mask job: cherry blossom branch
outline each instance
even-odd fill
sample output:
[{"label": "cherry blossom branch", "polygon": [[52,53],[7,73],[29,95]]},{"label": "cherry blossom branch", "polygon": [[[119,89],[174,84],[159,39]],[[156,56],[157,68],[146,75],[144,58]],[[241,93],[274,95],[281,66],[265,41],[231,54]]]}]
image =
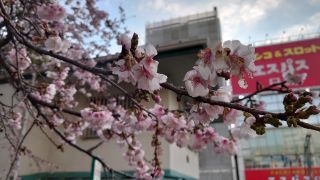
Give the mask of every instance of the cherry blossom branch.
[{"label": "cherry blossom branch", "polygon": [[56,148],[61,150],[62,152],[61,145],[59,145],[47,134],[41,126],[39,126],[39,127],[41,131],[47,138]]},{"label": "cherry blossom branch", "polygon": [[[234,103],[230,103],[222,101],[215,101],[205,97],[191,97],[186,90],[176,87],[173,85],[168,83],[165,83],[161,84],[162,87],[170,90],[176,93],[176,94],[185,96],[190,97],[198,101],[199,102],[207,103],[212,105],[216,105],[224,107],[226,107],[242,111],[250,113],[256,117],[259,117],[259,115],[263,115],[270,114],[274,117],[275,117],[284,121],[287,121],[288,116],[284,113],[275,113],[259,110],[251,108],[238,104]],[[298,125],[304,128],[313,130],[318,131],[320,132],[320,127],[309,124],[305,122],[303,122],[299,120],[297,123],[298,123]]]},{"label": "cherry blossom branch", "polygon": [[[54,53],[50,51],[47,51],[38,47],[34,46],[30,43],[25,40],[20,43],[26,43],[25,45],[39,53],[42,54],[48,55],[56,58],[62,61],[69,63],[78,67],[84,70],[86,70],[94,74],[99,75],[99,74],[108,75],[112,73],[110,71],[99,68],[93,67],[89,67],[83,64],[77,62],[73,60],[60,55]],[[206,102],[212,105],[217,105],[225,107],[227,107],[251,113],[254,115],[261,115],[270,114],[282,120],[286,121],[286,116],[282,113],[277,113],[279,114],[262,111],[261,111],[249,108],[239,105],[230,103],[213,101],[209,99],[201,97],[196,97],[198,98],[193,98],[195,99],[201,102]],[[173,91],[181,95],[184,95],[192,98],[187,92],[187,91],[179,89],[167,83],[162,83],[161,86],[165,88]],[[299,125],[308,129],[312,129],[315,130],[320,131],[320,129],[315,126],[299,121]],[[106,80],[121,91],[126,94],[129,95],[129,93],[127,92],[117,84],[107,78],[103,77],[104,80]],[[139,103],[136,102],[134,103],[140,106]],[[276,85],[271,87],[271,88],[276,86],[277,84]]]},{"label": "cherry blossom branch", "polygon": [[[81,63],[79,63],[73,60],[46,50],[42,49],[31,44],[31,43],[24,39],[21,40],[15,33],[13,33],[22,44],[24,44],[28,47],[41,54],[43,54],[51,56],[68,63],[78,67],[84,70],[86,70],[94,74],[98,75],[100,74],[107,75],[111,74],[111,72],[100,68],[92,67],[87,66]],[[230,103],[213,101],[209,99],[201,97],[196,97],[198,98],[193,98],[195,99],[201,102],[206,102],[212,105],[217,105],[231,108],[251,113],[254,115],[259,115],[270,114],[282,120],[286,121],[286,116],[282,113],[271,113],[248,108],[244,106],[239,105]],[[165,88],[173,91],[181,95],[184,95],[192,98],[188,93],[184,90],[179,89],[167,83],[164,83],[160,85]],[[311,125],[307,125],[307,123],[306,123],[299,121],[299,125],[306,128],[315,130],[320,131],[320,129],[315,126]],[[115,83],[107,78],[103,79],[106,80],[124,93],[128,94],[125,90]],[[135,104],[140,104],[136,102]],[[7,22],[10,23],[10,21]]]},{"label": "cherry blossom branch", "polygon": [[72,147],[85,154],[98,161],[102,164],[103,168],[105,168],[112,173],[114,172],[127,178],[133,178],[133,177],[125,173],[118,171],[115,170],[108,166],[102,159],[97,156],[92,154],[91,151],[86,150],[77,145],[73,143],[69,140],[57,129],[53,126],[51,124],[49,120],[46,115],[44,115],[40,109],[39,105],[34,101],[30,99],[31,102],[36,109],[38,113],[46,122],[53,130],[63,141],[67,143]]},{"label": "cherry blossom branch", "polygon": [[92,147],[86,150],[89,152],[91,152],[100,147],[104,142],[103,140],[97,143],[97,144]]}]

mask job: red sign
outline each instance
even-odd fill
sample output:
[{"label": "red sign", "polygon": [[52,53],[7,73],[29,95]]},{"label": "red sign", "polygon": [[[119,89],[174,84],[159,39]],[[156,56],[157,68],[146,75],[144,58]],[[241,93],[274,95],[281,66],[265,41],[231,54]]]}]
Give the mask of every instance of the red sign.
[{"label": "red sign", "polygon": [[286,168],[266,169],[246,169],[245,172],[245,179],[248,180],[320,180],[320,167],[313,167],[310,172],[305,168]]},{"label": "red sign", "polygon": [[232,77],[231,82],[233,89],[233,94],[237,95],[242,94],[253,93],[256,89],[256,82],[260,82],[264,87],[274,83],[283,81],[282,72],[288,71],[288,68],[294,68],[295,72],[301,74],[306,74],[307,77],[303,84],[299,85],[289,85],[290,88],[296,88],[309,87],[320,86],[320,38],[312,39],[287,43],[265,46],[255,48],[256,55],[256,59],[255,63],[256,67],[256,71],[254,74],[252,79],[245,77],[248,82],[248,88],[244,89],[240,88],[238,84],[238,77]]}]

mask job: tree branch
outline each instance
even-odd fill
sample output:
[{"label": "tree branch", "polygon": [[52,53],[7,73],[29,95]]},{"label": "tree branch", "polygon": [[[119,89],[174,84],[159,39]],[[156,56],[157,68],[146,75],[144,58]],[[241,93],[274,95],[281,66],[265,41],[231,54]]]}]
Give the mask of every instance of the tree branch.
[{"label": "tree branch", "polygon": [[[283,82],[276,83],[261,89],[257,89],[257,91],[242,98],[236,99],[231,101],[232,103],[236,103],[242,101],[246,99],[249,99],[254,96],[260,93],[268,91],[276,91],[282,93],[287,93],[291,92],[285,84],[286,84],[286,81],[281,81]],[[279,86],[280,86],[280,88],[274,89],[275,87]]]},{"label": "tree branch", "polygon": [[[195,98],[190,96],[186,90],[176,87],[173,85],[168,83],[164,83],[160,85],[162,86],[162,87],[170,90],[176,93],[177,94],[182,95],[193,98],[194,99],[200,102],[209,103],[207,104],[222,106],[222,107],[226,107],[242,111],[250,113],[255,116],[270,114],[272,115],[272,116],[284,121],[287,121],[287,117],[285,113],[274,113],[260,110],[254,109],[238,104],[234,103],[230,103],[221,101],[215,101],[205,97],[197,97]],[[304,128],[313,130],[318,131],[320,132],[320,127],[316,126],[300,121],[298,121],[298,125]]]},{"label": "tree branch", "polygon": [[53,126],[51,126],[51,124],[49,120],[41,111],[38,104],[37,105],[34,101],[30,100],[33,105],[37,110],[38,113],[46,122],[53,130],[57,135],[72,147],[83,153],[100,162],[104,168],[108,169],[111,173],[115,172],[116,173],[127,178],[135,178],[125,173],[118,171],[115,170],[109,167],[102,159],[95,155],[94,155],[89,151],[84,149],[77,145],[73,143],[69,140],[57,129]]}]

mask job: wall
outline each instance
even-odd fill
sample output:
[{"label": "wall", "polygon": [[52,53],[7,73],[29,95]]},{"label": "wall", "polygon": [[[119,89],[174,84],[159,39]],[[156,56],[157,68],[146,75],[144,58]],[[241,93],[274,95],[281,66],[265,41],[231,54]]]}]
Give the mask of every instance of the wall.
[{"label": "wall", "polygon": [[172,145],[169,147],[170,151],[170,169],[174,170],[180,173],[185,174],[192,177],[199,178],[199,153],[197,152],[191,151],[190,149],[186,148],[180,148],[175,145]]}]

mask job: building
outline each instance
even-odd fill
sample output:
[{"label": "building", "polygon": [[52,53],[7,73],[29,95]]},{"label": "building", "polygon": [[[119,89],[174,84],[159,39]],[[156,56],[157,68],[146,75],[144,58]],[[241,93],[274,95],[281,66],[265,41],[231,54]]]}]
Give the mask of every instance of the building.
[{"label": "building", "polygon": [[[288,128],[284,122],[283,126],[279,128],[268,127],[264,135],[255,137],[247,140],[240,141],[241,149],[239,159],[243,160],[244,172],[240,174],[248,180],[263,179],[273,180],[304,179],[320,179],[320,173],[319,169],[320,165],[319,157],[320,145],[316,142],[320,135],[318,132],[301,128]],[[304,90],[319,94],[320,86],[318,67],[320,67],[320,34],[312,34],[304,36],[296,36],[292,37],[286,41],[282,40],[273,40],[273,43],[268,42],[267,44],[256,46],[257,60],[256,62],[257,70],[252,80],[249,81],[249,88],[245,90],[237,88],[236,80],[232,80],[234,93],[241,96],[249,93],[255,91],[257,80],[265,87],[273,83],[283,81],[282,72],[289,68],[293,68],[296,74],[307,74],[307,78],[302,84],[298,85],[289,84],[289,87],[295,90]],[[285,95],[272,92],[266,92],[253,98],[256,100],[265,102],[265,109],[272,112],[284,112],[284,108],[282,102]],[[303,121],[316,125],[320,125],[320,115],[317,115]],[[318,94],[313,100],[314,105],[319,106],[320,100]]]}]

